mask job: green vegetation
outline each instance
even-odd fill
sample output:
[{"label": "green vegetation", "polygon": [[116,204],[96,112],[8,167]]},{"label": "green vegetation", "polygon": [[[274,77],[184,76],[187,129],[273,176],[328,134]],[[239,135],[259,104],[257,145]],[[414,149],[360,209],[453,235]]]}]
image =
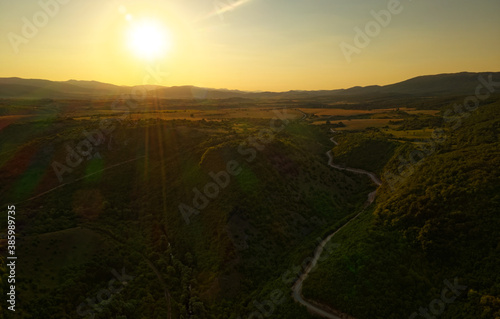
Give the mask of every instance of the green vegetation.
[{"label": "green vegetation", "polygon": [[[83,318],[95,302],[95,318],[246,318],[272,299],[272,318],[315,318],[292,299],[290,289],[295,278],[302,272],[319,241],[359,213],[374,185],[366,176],[330,168],[325,153],[331,148],[334,164],[376,172],[384,181],[375,202],[331,240],[339,245],[304,282],[304,296],[360,318],[406,318],[440,296],[446,280],[468,286],[439,318],[500,318],[500,283],[496,275],[499,262],[500,152],[498,136],[500,103],[493,96],[475,111],[461,117],[460,125],[442,120],[444,112],[459,98],[450,96],[434,98],[375,94],[372,98],[348,96],[340,102],[330,101],[326,96],[308,99],[144,100],[136,111],[124,113],[109,110],[110,100],[0,100],[0,115],[22,115],[1,128],[0,195],[4,203],[16,203],[17,251],[22,264],[17,270],[18,318]],[[239,173],[229,176],[228,186],[220,186],[216,195],[208,197],[206,187],[215,181],[213,175],[226,170],[229,162],[236,162]],[[126,283],[116,282],[121,289],[106,301],[97,300],[98,295],[109,289],[109,281],[126,272]],[[181,203],[194,208],[198,190],[208,203],[189,216],[189,225],[178,208]],[[84,144],[91,145],[91,151],[77,163],[72,152]],[[7,271],[4,258],[0,264],[2,290],[6,287]],[[413,165],[400,166],[417,151],[424,152]],[[433,128],[441,128],[443,138],[431,145]],[[399,174],[399,182],[389,185],[386,173]],[[273,123],[274,110],[288,114]],[[55,172],[53,164],[57,162],[69,168]],[[433,110],[418,114],[404,107]],[[331,127],[350,130],[331,133]],[[0,247],[5,253],[5,239],[0,240]],[[5,227],[6,217],[2,214],[0,224]],[[340,103],[338,114],[330,109]],[[331,136],[339,144],[333,147]],[[324,113],[317,106],[328,108]]]},{"label": "green vegetation", "polygon": [[398,144],[387,139],[389,137],[376,129],[358,133],[337,133],[332,137],[338,144],[332,150],[333,160],[335,164],[363,169],[369,171],[380,173],[387,162],[392,156]]},{"label": "green vegetation", "polygon": [[[371,212],[366,212],[361,219],[345,228],[339,236],[345,241],[337,252],[305,282],[304,289],[305,296],[343,310],[359,318],[407,318],[421,307],[428,308],[431,301],[439,299],[446,279],[452,283],[456,277],[459,283],[467,287],[452,304],[448,304],[439,318],[498,318],[500,314],[499,300],[500,292],[500,282],[496,276],[499,262],[500,222],[498,215],[500,183],[500,145],[498,137],[498,129],[500,121],[500,102],[481,107],[466,118],[459,129],[446,131],[447,139],[436,151],[414,166],[414,172],[397,185],[393,192],[386,183],[381,189],[378,199]],[[404,156],[414,149],[409,145],[402,145],[384,169],[393,172],[397,170],[399,156]]]},{"label": "green vegetation", "polygon": [[[274,290],[282,291],[283,298],[273,311],[274,318],[310,317],[290,296],[291,282],[284,282],[281,276],[292,268],[298,274],[297,268],[314,248],[316,238],[323,236],[335,225],[354,213],[364,201],[371,187],[368,178],[330,169],[324,152],[332,145],[321,128],[294,121],[274,123],[276,127],[286,124],[273,138],[263,133],[270,128],[270,119],[235,118],[215,121],[141,119],[133,122],[120,120],[111,134],[103,134],[103,140],[92,149],[100,155],[84,159],[69,172],[64,172],[60,183],[52,166],[55,160],[67,166],[67,144],[73,149],[86,137],[83,131],[94,132],[99,129],[99,120],[37,120],[9,125],[2,133],[3,142],[13,141],[0,172],[4,181],[0,191],[5,202],[16,203],[19,259],[24,266],[18,268],[17,281],[19,318],[75,318],[91,309],[85,302],[89,298],[98,304],[95,318],[123,317],[140,318],[172,317],[177,318],[231,318],[244,317],[256,310],[254,301],[267,301]],[[238,161],[242,171],[197,215],[193,215],[188,226],[179,211],[180,202],[192,205],[193,188],[201,189],[212,180],[209,173],[224,170],[228,161]],[[113,277],[113,269],[120,273],[122,269],[134,278],[107,302],[99,302],[95,299]],[[243,142],[244,150],[255,149],[255,158],[249,161],[250,153],[240,153],[239,148]]]}]

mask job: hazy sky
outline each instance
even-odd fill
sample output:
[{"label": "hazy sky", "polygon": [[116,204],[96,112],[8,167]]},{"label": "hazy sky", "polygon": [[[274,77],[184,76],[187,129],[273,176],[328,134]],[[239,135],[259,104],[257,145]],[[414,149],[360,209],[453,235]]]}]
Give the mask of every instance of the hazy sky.
[{"label": "hazy sky", "polygon": [[[62,81],[71,79],[100,81],[123,85],[145,84],[184,85],[251,90],[329,89],[344,88],[358,85],[389,84],[419,75],[468,71],[500,71],[500,0],[403,0],[399,4],[394,0],[174,0],[167,1],[71,0],[17,0],[0,2],[0,77],[41,78]],[[143,36],[143,42],[132,44],[128,34],[139,25],[154,25],[152,32],[163,40]],[[148,58],[136,54],[137,46],[149,47],[148,41],[170,47],[160,57]],[[394,11],[378,23],[370,11],[390,10]],[[355,29],[370,33],[365,39]],[[47,3],[46,14],[41,3]]]}]

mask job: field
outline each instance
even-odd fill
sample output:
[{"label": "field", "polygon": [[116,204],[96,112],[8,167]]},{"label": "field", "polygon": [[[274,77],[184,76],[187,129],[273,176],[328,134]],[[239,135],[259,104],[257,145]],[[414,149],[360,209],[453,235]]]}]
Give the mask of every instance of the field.
[{"label": "field", "polygon": [[342,122],[345,126],[346,127],[341,127],[335,129],[337,130],[363,130],[370,127],[378,128],[382,128],[383,127],[388,126],[391,119],[351,119],[353,120],[342,121]]},{"label": "field", "polygon": [[315,125],[332,125],[337,131],[361,131],[368,128],[378,128],[393,129],[397,128],[402,121],[410,119],[437,117],[439,110],[418,110],[414,108],[399,108],[389,109],[385,108],[365,110],[353,109],[337,109],[331,108],[325,109],[303,108],[299,110],[307,114],[307,121]]},{"label": "field", "polygon": [[[217,120],[241,118],[258,119],[270,119],[276,117],[276,115],[273,111],[278,109],[262,108],[246,108],[242,109],[236,108],[229,108],[231,109],[209,110],[197,110],[193,109],[181,110],[165,110],[146,112],[130,112],[129,116],[131,120],[151,119],[172,120],[189,120],[193,121],[204,120]],[[286,118],[292,120],[303,118],[303,113],[293,109],[287,109],[285,115]],[[113,117],[110,115],[98,115],[93,117],[89,116],[72,117],[76,120],[89,120],[96,117],[100,119]],[[116,112],[120,115],[120,112]]]},{"label": "field", "polygon": [[[124,290],[109,300],[97,300],[94,318],[144,318],[171,317],[212,319],[250,317],[255,307],[254,300],[266,300],[273,291],[280,291],[285,297],[272,313],[275,319],[313,318],[289,293],[293,280],[284,281],[282,276],[303,271],[319,240],[328,235],[360,211],[375,186],[370,179],[354,172],[333,169],[328,164],[327,150],[336,165],[370,171],[383,178],[388,167],[393,171],[400,169],[400,159],[410,154],[439,127],[449,130],[437,110],[419,110],[412,108],[350,109],[287,107],[288,101],[275,100],[255,101],[258,106],[243,106],[241,101],[144,101],[133,109],[109,107],[113,101],[55,101],[44,105],[34,101],[3,101],[2,115],[20,105],[18,114],[2,117],[0,143],[2,184],[0,194],[6,203],[16,203],[19,259],[24,261],[18,268],[19,291],[24,297],[19,303],[19,318],[41,317],[76,318],[82,313],[80,306],[93,301],[108,290],[107,286],[121,269],[137,278],[118,285]],[[364,257],[371,250],[363,246],[354,257],[351,245],[379,243],[371,236],[386,236],[384,228],[370,229],[377,219],[372,213],[382,202],[373,205],[335,238],[346,245],[327,261],[332,267],[324,268],[305,282],[304,293],[325,304],[340,305],[349,312],[351,304],[379,305],[366,299],[378,294],[360,294],[355,301],[349,299],[351,285],[339,285],[342,295],[336,298],[330,284],[322,284],[322,277],[335,284],[334,274],[347,283],[353,271],[363,271]],[[404,311],[429,298],[427,285],[417,301],[409,302]],[[475,133],[478,144],[490,138],[487,134]],[[355,306],[360,318],[366,318],[363,307]],[[1,233],[0,248],[5,253],[5,235]],[[345,264],[336,264],[339,256],[347,256]],[[471,141],[460,136],[455,145]],[[399,247],[392,247],[393,255],[399,253]],[[380,286],[364,283],[369,289]],[[399,246],[407,250],[407,242]],[[384,272],[388,265],[376,271]]]},{"label": "field", "polygon": [[[346,117],[358,115],[368,115],[380,113],[385,113],[397,110],[396,106],[395,108],[391,109],[383,109],[365,110],[337,108],[299,108],[299,110],[309,114],[313,114],[317,116],[323,117],[328,116],[344,116]],[[416,109],[412,109],[400,108],[401,111],[412,110]]]},{"label": "field", "polygon": [[[147,105],[141,110],[109,110],[107,102],[97,103],[60,101],[55,104],[35,108],[23,107],[21,117],[14,119],[2,129],[1,141],[2,160],[0,173],[4,182],[0,193],[5,202],[16,203],[20,236],[18,240],[19,258],[24,264],[18,268],[19,290],[25,298],[19,303],[21,319],[36,314],[42,317],[77,317],[78,305],[99,293],[113,277],[110,269],[125,269],[142,278],[130,283],[107,309],[131,318],[156,318],[156,314],[141,315],[154,308],[163,316],[182,317],[189,309],[185,304],[202,305],[195,313],[246,313],[253,305],[246,302],[246,295],[270,295],[261,288],[274,285],[285,291],[290,288],[274,278],[306,257],[314,247],[313,240],[328,230],[324,226],[339,223],[362,203],[372,185],[367,178],[331,170],[324,155],[332,144],[323,127],[310,125],[301,111],[283,107],[283,103],[253,108],[231,106],[221,107],[214,102],[188,107],[186,102],[168,103],[168,108],[154,110]],[[209,204],[199,214],[180,210],[180,203],[193,207],[197,189],[206,193],[206,185],[213,185],[213,173],[227,170],[227,163],[237,163],[240,170]],[[307,319],[308,314],[288,297],[285,306],[275,312],[276,318],[289,318],[291,312]],[[113,123],[115,128],[110,132],[101,129],[102,122]],[[86,144],[95,156],[83,156],[91,151],[77,147]],[[96,318],[106,318],[109,313],[96,311]],[[76,150],[82,155],[78,162]],[[39,304],[49,305],[41,310]]]},{"label": "field", "polygon": [[396,130],[389,128],[385,128],[381,130],[385,133],[393,135],[395,138],[400,139],[402,138],[407,139],[416,139],[420,140],[427,139],[431,138],[433,130],[432,129],[410,130],[402,131],[404,130]]}]

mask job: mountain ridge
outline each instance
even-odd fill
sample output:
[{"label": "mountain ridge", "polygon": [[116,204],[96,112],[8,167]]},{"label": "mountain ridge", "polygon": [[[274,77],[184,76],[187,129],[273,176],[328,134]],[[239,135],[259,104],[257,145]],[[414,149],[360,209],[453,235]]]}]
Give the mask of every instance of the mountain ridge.
[{"label": "mountain ridge", "polygon": [[229,89],[219,89],[199,87],[190,85],[176,86],[169,87],[156,85],[121,86],[97,81],[70,80],[66,81],[53,81],[42,79],[25,79],[17,77],[8,77],[0,78],[0,98],[54,98],[52,99],[111,97],[123,94],[129,94],[133,88],[144,88],[153,96],[166,99],[213,99],[236,98],[300,98],[311,98],[318,97],[364,95],[385,94],[437,96],[469,94],[474,91],[479,82],[479,77],[492,76],[493,81],[500,81],[500,72],[461,72],[459,73],[447,73],[432,75],[422,75],[399,82],[387,85],[356,86],[345,89],[319,90],[292,90],[281,92],[264,91],[260,92]]}]

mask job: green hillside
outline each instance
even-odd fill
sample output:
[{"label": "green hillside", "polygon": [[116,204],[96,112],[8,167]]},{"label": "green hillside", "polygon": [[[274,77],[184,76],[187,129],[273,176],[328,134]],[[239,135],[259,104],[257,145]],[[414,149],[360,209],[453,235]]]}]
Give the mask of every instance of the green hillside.
[{"label": "green hillside", "polygon": [[[309,316],[306,311],[293,302],[289,292],[293,281],[281,279],[284,273],[291,279],[302,271],[298,267],[314,249],[316,238],[322,237],[356,212],[373,186],[366,177],[336,171],[327,166],[326,152],[332,145],[323,129],[294,121],[283,123],[283,130],[270,134],[269,120],[236,119],[222,122],[140,120],[132,126],[123,123],[92,150],[100,155],[85,158],[69,172],[60,168],[61,183],[53,167],[54,161],[68,166],[66,144],[76,149],[86,132],[96,132],[96,121],[35,121],[8,126],[3,135],[5,155],[0,173],[4,182],[0,191],[5,202],[16,203],[19,259],[24,266],[18,268],[19,318],[74,318],[91,311],[99,318],[153,318],[231,318],[246,317],[257,309],[254,303],[267,301],[273,292],[280,292],[272,313],[274,318],[289,318],[298,313],[303,319]],[[205,187],[216,180],[211,176],[227,169],[228,162],[237,162],[239,172],[196,214],[189,215],[189,225],[179,209],[181,203],[193,208],[194,188],[206,194]],[[132,277],[122,289],[107,300],[108,282],[116,277],[112,271]],[[95,304],[90,308],[87,297]],[[97,301],[100,292],[104,301]]]},{"label": "green hillside", "polygon": [[[439,314],[439,318],[500,318],[500,283],[498,268],[500,261],[500,221],[498,208],[500,204],[500,145],[498,137],[500,122],[500,102],[482,106],[464,117],[462,126],[455,129],[451,125],[445,129],[446,140],[439,145],[434,152],[405,171],[405,176],[391,189],[386,181],[380,190],[375,205],[358,220],[345,228],[339,235],[346,243],[307,279],[304,285],[305,296],[350,313],[359,319],[370,318],[416,318],[426,311],[428,315]],[[424,149],[415,145],[405,144],[398,148],[394,157],[385,168],[386,172],[397,173],[401,158],[407,158],[411,151]],[[444,288],[448,287],[447,282],[455,286],[455,296],[449,289],[442,294]]]}]

